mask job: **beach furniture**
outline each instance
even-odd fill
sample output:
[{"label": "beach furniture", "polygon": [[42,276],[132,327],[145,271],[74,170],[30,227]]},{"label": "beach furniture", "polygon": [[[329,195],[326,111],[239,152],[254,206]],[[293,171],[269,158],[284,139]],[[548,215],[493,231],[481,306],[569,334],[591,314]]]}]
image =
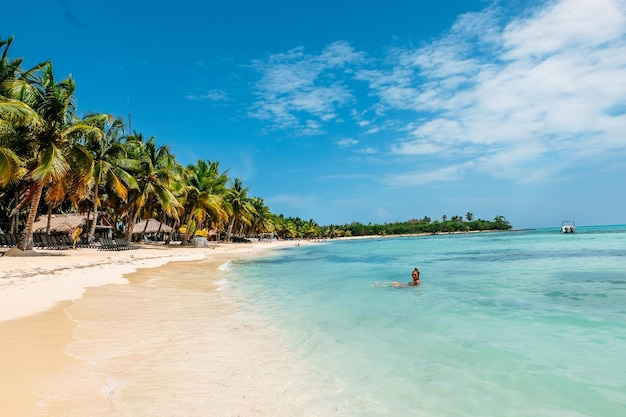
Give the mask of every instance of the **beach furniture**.
[{"label": "beach furniture", "polygon": [[100,243],[100,248],[99,246],[98,250],[119,250],[116,244],[112,239],[108,238],[101,238],[99,239]]},{"label": "beach furniture", "polygon": [[38,233],[34,233],[33,236],[33,246],[39,248],[44,248],[46,245],[43,240],[42,234]]},{"label": "beach furniture", "polygon": [[125,250],[138,249],[139,247],[130,243],[127,239],[123,238],[117,238],[115,242],[117,246],[119,249],[117,250]]},{"label": "beach furniture", "polygon": [[57,235],[49,235],[41,234],[42,241],[45,243],[45,247],[49,249],[60,250],[64,250],[69,249],[73,246],[64,243],[62,237]]}]

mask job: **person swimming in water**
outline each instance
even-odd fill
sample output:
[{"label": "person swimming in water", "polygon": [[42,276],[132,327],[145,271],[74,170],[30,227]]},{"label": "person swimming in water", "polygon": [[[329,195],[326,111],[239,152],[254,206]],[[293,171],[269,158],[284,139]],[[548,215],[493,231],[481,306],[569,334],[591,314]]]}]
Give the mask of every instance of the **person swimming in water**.
[{"label": "person swimming in water", "polygon": [[406,284],[402,284],[396,281],[392,282],[392,285],[396,287],[402,287],[419,286],[421,283],[420,276],[420,272],[418,268],[416,266],[412,272],[412,281]]}]

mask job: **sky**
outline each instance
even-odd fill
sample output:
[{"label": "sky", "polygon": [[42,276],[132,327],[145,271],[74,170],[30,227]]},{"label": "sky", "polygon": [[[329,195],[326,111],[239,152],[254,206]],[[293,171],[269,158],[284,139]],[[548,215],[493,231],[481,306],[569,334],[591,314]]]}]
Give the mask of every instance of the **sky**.
[{"label": "sky", "polygon": [[314,220],[319,224],[384,223],[429,217],[434,220],[470,214],[488,221],[501,214],[516,228],[559,227],[562,220],[575,220],[578,226],[626,224],[626,0],[454,0],[420,1],[392,0],[188,1],[167,2],[127,1],[31,0],[27,5],[14,1],[2,6],[1,38],[15,37],[9,57],[24,57],[24,68],[51,59],[56,79],[74,77],[79,116],[98,111],[130,119],[131,129],[170,147],[179,162],[186,166],[201,159],[220,162],[220,168],[250,187],[249,196],[261,197],[274,213]]}]

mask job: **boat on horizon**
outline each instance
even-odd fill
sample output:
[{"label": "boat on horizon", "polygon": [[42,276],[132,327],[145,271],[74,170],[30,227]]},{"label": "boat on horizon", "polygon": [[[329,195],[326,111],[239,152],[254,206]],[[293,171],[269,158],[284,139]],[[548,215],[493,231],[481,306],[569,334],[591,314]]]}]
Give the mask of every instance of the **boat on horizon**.
[{"label": "boat on horizon", "polygon": [[572,220],[566,220],[562,222],[561,228],[561,232],[564,233],[574,233],[576,229],[575,222]]}]

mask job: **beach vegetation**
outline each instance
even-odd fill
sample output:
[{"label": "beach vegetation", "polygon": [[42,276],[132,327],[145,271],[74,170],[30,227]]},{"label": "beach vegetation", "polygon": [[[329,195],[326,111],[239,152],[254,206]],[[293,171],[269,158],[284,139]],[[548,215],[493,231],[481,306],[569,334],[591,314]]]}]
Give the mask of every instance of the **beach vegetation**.
[{"label": "beach vegetation", "polygon": [[[313,219],[305,220],[273,213],[261,197],[249,195],[251,187],[238,178],[230,178],[228,170],[222,170],[218,161],[202,160],[185,167],[178,162],[169,145],[158,143],[155,137],[145,138],[142,132],[129,132],[123,119],[107,113],[89,113],[80,118],[77,113],[75,84],[71,75],[59,81],[54,75],[52,62],[44,61],[28,69],[22,68],[22,58],[9,58],[9,51],[13,37],[6,40],[0,39],[0,230],[21,236],[18,247],[23,250],[32,250],[35,219],[44,215],[48,216],[48,234],[52,215],[75,213],[86,214],[87,223],[83,228],[83,237],[89,242],[96,240],[96,226],[99,219],[106,219],[117,237],[147,239],[148,225],[158,220],[158,230],[151,235],[158,235],[162,227],[175,232],[164,240],[175,239],[188,245],[195,236],[238,241],[268,233],[283,239],[329,239],[354,236],[377,236],[465,232],[476,230],[506,230],[512,228],[502,215],[491,221],[476,219],[470,211],[464,216],[442,216],[441,221],[433,221],[428,217],[401,222],[378,224],[353,222],[349,224],[322,226]],[[143,230],[136,230],[140,223]]]}]

